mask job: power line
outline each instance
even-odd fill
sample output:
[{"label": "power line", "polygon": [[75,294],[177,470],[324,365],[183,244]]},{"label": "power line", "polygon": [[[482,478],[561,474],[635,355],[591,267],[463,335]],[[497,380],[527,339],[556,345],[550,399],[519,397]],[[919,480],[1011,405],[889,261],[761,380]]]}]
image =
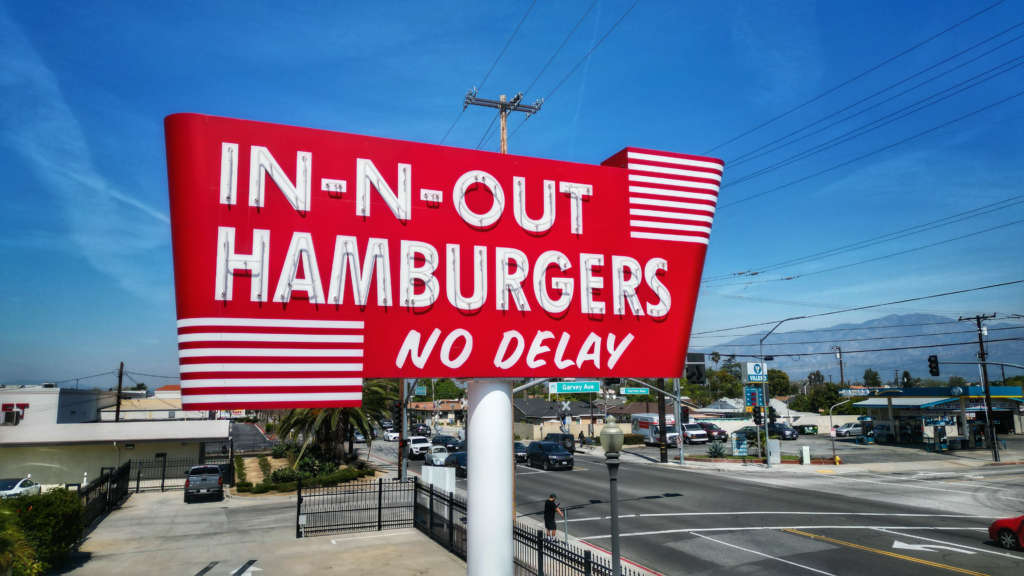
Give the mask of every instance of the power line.
[{"label": "power line", "polygon": [[116,371],[110,371],[94,375],[82,377],[72,378],[65,380],[50,382],[45,382],[48,383],[57,384],[75,381],[85,379],[89,379],[93,378],[107,375],[116,374]]},{"label": "power line", "polygon": [[765,122],[758,126],[708,150],[702,154],[706,155],[715,150],[757,131],[766,126],[843,87],[901,57],[943,35],[1003,3],[1006,0],[999,1],[950,27],[898,54],[864,72],[863,72],[795,107]]},{"label": "power line", "polygon": [[180,377],[176,376],[167,376],[147,374],[132,372],[125,371],[125,374],[132,374],[142,376],[157,378],[175,379],[180,380]]},{"label": "power line", "polygon": [[[849,307],[847,304],[834,304],[811,302],[787,300],[774,299],[745,296],[741,294],[724,294],[705,290],[700,294],[710,296],[743,300],[757,302],[827,309],[834,310]],[[902,312],[919,314],[934,314],[938,315],[954,313],[948,310],[913,309],[889,307],[887,306],[885,311],[890,312]],[[956,313],[963,313],[963,310],[957,310]]]},{"label": "power line", "polygon": [[723,209],[782,189],[807,180],[853,163],[878,153],[905,143],[979,113],[1024,95],[1024,91],[1022,91],[957,118],[914,135],[883,147],[848,161],[799,179],[768,190],[718,207],[719,211]]},{"label": "power line", "polygon": [[1024,55],[1012,59],[973,77],[910,104],[889,114],[846,132],[835,137],[740,178],[721,187],[727,188],[750,180],[794,163],[867,134],[892,123],[907,117],[1002,75],[1020,66],[1024,63],[1019,63],[994,74],[971,85],[962,88],[943,97],[923,105],[900,116],[892,118],[897,115],[939,95],[954,89],[1003,67],[1024,57]]},{"label": "power line", "polygon": [[[834,339],[814,341],[796,342],[775,342],[773,343],[765,342],[763,346],[782,346],[816,344],[823,344],[839,342],[874,341],[880,340],[929,337],[958,334],[975,334],[975,331],[967,330],[969,331],[960,331],[942,332],[912,335],[902,335],[879,337],[858,338],[846,339]],[[761,344],[734,344],[720,343],[712,345],[718,347],[757,347]],[[1019,330],[1024,329],[1024,326],[1014,326],[1016,327],[993,328],[989,328],[988,331],[1013,330]],[[787,355],[784,353],[777,353],[780,355]]]},{"label": "power line", "polygon": [[997,208],[941,224],[938,223],[1004,203],[1024,198],[1024,195],[1019,195],[1001,201],[929,222],[865,240],[806,256],[763,267],[756,272],[749,270],[744,272],[722,275],[705,279],[704,282],[719,280],[739,276],[753,276],[799,263],[804,263],[901,238],[959,222],[1024,202],[1023,200]]},{"label": "power line", "polygon": [[870,110],[940,78],[1018,40],[1024,36],[1019,36],[937,75],[919,84],[823,128],[758,155],[746,158],[751,155],[846,111],[941,65],[1023,25],[1021,22],[989,38],[914,74],[877,92],[792,132],[736,158],[730,160],[726,163],[734,167],[794,143],[819,132]]},{"label": "power line", "polygon": [[[534,0],[521,21],[498,56],[481,82],[479,87],[481,90],[494,68],[505,52],[512,41],[528,15],[536,3],[536,0]],[[442,144],[465,112],[465,106],[439,143]]]},{"label": "power line", "polygon": [[739,285],[746,285],[782,281],[788,281],[829,272],[868,263],[901,255],[944,244],[990,232],[1024,222],[1023,219],[957,237],[882,256],[861,261],[789,277],[764,280],[754,280],[746,282],[742,282],[721,284],[709,284],[704,287],[717,287]]},{"label": "power line", "polygon": [[[959,324],[959,321],[953,320],[952,321],[906,324],[894,326],[876,326],[845,328],[835,328],[802,330],[797,330],[778,333],[781,334],[813,333],[832,332],[841,332],[859,330],[875,330],[938,325],[953,324]],[[753,334],[731,335],[707,336],[691,336],[691,339],[696,338],[716,338],[733,337],[737,338],[755,336],[763,336],[762,332]]]},{"label": "power line", "polygon": [[[807,319],[832,315],[911,302],[977,291],[1024,283],[1024,279],[1007,282],[931,295],[900,300],[886,303],[869,305],[810,315],[794,318],[789,320],[803,319]],[[776,324],[780,322],[780,320],[765,322],[741,326],[707,331],[694,333],[691,335],[699,335]]]},{"label": "power line", "polygon": [[[548,101],[551,97],[564,83],[589,57],[634,8],[639,4],[640,0],[636,0],[630,7],[608,31],[580,61],[555,87],[543,100]],[[526,120],[524,119],[509,136],[509,139],[525,124]]]},{"label": "power line", "polygon": [[[918,349],[922,349],[968,345],[973,346],[977,345],[976,341],[960,343],[937,344],[914,346],[898,347],[864,350],[842,350],[843,355],[861,353],[870,353]],[[828,352],[790,353],[782,354],[781,355],[792,357],[799,357],[829,355],[836,354],[830,351]],[[994,342],[1017,341],[1024,340],[1024,338],[1019,338],[992,339],[985,342]],[[730,354],[730,356],[760,358],[760,355],[734,354]]]}]

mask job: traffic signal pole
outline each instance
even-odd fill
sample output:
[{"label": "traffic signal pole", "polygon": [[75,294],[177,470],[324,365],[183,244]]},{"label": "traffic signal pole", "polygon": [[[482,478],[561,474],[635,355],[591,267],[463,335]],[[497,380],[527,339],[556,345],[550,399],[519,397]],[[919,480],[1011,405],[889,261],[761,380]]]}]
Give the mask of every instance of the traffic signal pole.
[{"label": "traffic signal pole", "polygon": [[680,379],[675,379],[675,402],[674,415],[677,426],[677,431],[681,435],[677,437],[677,446],[679,454],[679,460],[681,465],[685,465],[684,445],[682,436],[681,436],[684,424],[681,417],[681,408]]},{"label": "traffic signal pole", "polygon": [[[668,463],[667,440],[667,430],[665,393],[659,390],[658,401],[659,426],[660,430],[659,447],[660,463]],[[660,386],[664,387],[664,379],[658,379],[657,381]],[[676,423],[678,428],[679,423],[678,420]]]}]

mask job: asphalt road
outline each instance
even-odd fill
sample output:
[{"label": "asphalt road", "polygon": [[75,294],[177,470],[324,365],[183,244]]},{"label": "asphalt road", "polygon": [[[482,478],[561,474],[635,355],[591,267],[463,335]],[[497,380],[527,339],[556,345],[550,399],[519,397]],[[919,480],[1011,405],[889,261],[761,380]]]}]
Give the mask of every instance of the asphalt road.
[{"label": "asphalt road", "polygon": [[[1004,551],[988,540],[985,529],[997,517],[1019,516],[1024,508],[1024,467],[965,472],[889,475],[864,473],[820,474],[775,472],[731,473],[694,471],[649,464],[621,464],[619,486],[621,550],[623,557],[662,574],[712,575],[725,574],[791,575],[800,573],[834,575],[955,573],[997,575],[1024,574],[1024,553]],[[541,519],[544,499],[553,492],[569,514],[569,534],[594,547],[611,548],[607,474],[603,459],[578,452],[574,471],[545,472],[519,465],[516,478],[517,514]],[[395,461],[395,443],[377,442],[370,458],[386,467]],[[418,474],[423,462],[411,461],[410,471]],[[458,488],[466,490],[466,480],[459,479]]]},{"label": "asphalt road", "polygon": [[273,446],[273,442],[267,439],[255,424],[232,422],[230,430],[231,437],[234,443],[235,452],[266,450]]}]

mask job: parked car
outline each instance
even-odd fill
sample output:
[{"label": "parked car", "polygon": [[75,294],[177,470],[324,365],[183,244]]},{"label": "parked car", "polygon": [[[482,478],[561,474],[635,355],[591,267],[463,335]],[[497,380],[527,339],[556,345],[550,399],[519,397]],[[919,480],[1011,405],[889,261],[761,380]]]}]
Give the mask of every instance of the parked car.
[{"label": "parked car", "polygon": [[355,432],[354,435],[354,442],[357,443],[366,443],[366,440],[364,436],[361,432]]},{"label": "parked car", "polygon": [[[763,429],[759,426],[746,426],[733,433],[738,436],[745,436],[749,442],[756,442],[758,437],[759,432],[763,432]],[[779,438],[779,432],[770,428],[768,429],[768,438]]]},{"label": "parked car", "polygon": [[224,485],[223,478],[220,467],[213,465],[202,465],[192,467],[186,475],[184,494],[184,502],[189,504],[194,496],[201,496],[216,495],[219,500],[224,498]]},{"label": "parked car", "polygon": [[702,427],[695,423],[683,424],[681,430],[684,444],[707,443],[709,438],[707,432]]},{"label": "parked car", "polygon": [[19,496],[23,494],[28,495],[38,495],[42,492],[40,485],[27,478],[9,478],[7,479],[0,479],[0,498],[11,498]]},{"label": "parked car", "polygon": [[463,440],[458,443],[458,444],[455,450],[455,452],[467,452],[468,448],[467,440]]},{"label": "parked car", "polygon": [[421,436],[412,436],[408,439],[409,443],[409,455],[410,459],[423,458],[432,446],[428,438]]},{"label": "parked car", "polygon": [[996,520],[988,529],[989,538],[995,541],[1003,548],[1010,550],[1018,550],[1022,548],[1022,541],[1024,541],[1024,516],[1014,518]]},{"label": "parked car", "polygon": [[796,425],[795,428],[800,434],[804,434],[815,435],[818,433],[818,425],[802,424],[804,425]]},{"label": "parked car", "polygon": [[874,426],[874,435],[876,439],[876,442],[890,443],[895,442],[896,438],[892,426],[889,424],[878,424]]},{"label": "parked car", "polygon": [[770,438],[773,432],[779,438],[783,440],[797,440],[799,435],[800,434],[787,423],[782,422],[778,422],[773,424],[770,423],[768,426]]},{"label": "parked car", "polygon": [[554,433],[548,433],[543,440],[545,442],[555,442],[561,444],[565,450],[571,453],[575,453],[576,448],[575,443],[575,438],[572,434]]},{"label": "parked car", "polygon": [[467,477],[467,452],[457,452],[448,455],[444,462],[445,467],[454,467],[456,471],[456,477]]},{"label": "parked car", "polygon": [[386,429],[383,436],[385,441],[392,442],[399,440],[399,433],[391,429]]},{"label": "parked car", "polygon": [[862,435],[862,428],[859,422],[847,423],[843,424],[836,429],[836,434],[841,437],[858,436]]},{"label": "parked car", "polygon": [[380,421],[381,427],[385,429],[393,429],[393,424],[391,420],[389,419],[384,419]]},{"label": "parked car", "polygon": [[431,445],[428,451],[424,453],[424,466],[442,466],[448,456],[448,452],[445,446],[441,445]]},{"label": "parked car", "polygon": [[431,431],[430,427],[425,424],[417,424],[410,426],[410,433],[414,435],[421,436],[429,437],[431,435]]},{"label": "parked car", "polygon": [[706,432],[709,439],[712,441],[728,442],[729,437],[728,433],[715,424],[706,422],[697,422],[696,424],[702,428]]},{"label": "parked car", "polygon": [[459,440],[453,436],[447,435],[440,435],[433,438],[432,444],[445,447],[450,452],[456,452],[459,445]]},{"label": "parked car", "polygon": [[514,442],[514,458],[516,463],[523,462],[527,462],[527,457],[528,449],[526,445],[521,442]]},{"label": "parked car", "polygon": [[531,467],[541,466],[545,471],[557,468],[564,468],[573,469],[573,456],[560,442],[544,441],[532,442],[528,449],[527,458],[527,464]]}]

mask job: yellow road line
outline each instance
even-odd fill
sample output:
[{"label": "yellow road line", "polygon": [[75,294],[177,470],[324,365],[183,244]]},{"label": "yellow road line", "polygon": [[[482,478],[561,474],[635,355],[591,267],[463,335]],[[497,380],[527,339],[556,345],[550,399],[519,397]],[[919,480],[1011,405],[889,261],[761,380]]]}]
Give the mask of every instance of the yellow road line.
[{"label": "yellow road line", "polygon": [[952,571],[975,576],[989,576],[982,573],[916,558],[848,542],[838,540],[794,529],[785,529],[782,531],[792,533],[815,539],[876,553],[929,566],[947,569]]}]

